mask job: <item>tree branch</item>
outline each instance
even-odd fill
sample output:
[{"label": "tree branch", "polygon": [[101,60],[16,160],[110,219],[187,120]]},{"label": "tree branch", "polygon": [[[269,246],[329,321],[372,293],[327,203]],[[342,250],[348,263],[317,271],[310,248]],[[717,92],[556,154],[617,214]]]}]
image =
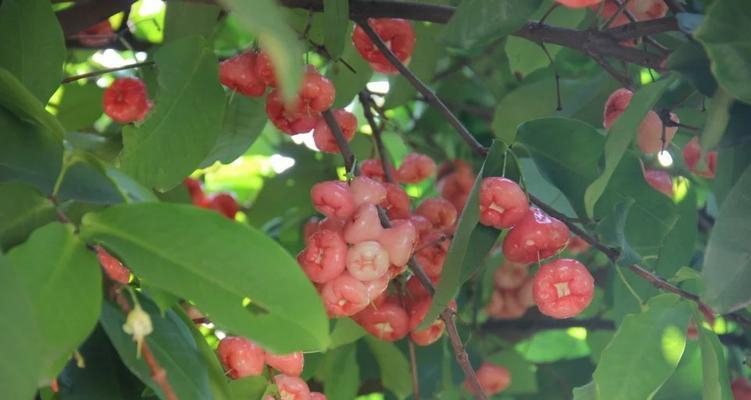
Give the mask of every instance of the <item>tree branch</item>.
[{"label": "tree branch", "polygon": [[108,1],[95,1],[78,4],[66,9],[57,12],[57,17],[63,30],[63,32],[66,37],[74,35],[102,21],[119,12],[127,10],[136,0],[110,0]]},{"label": "tree branch", "polygon": [[142,62],[124,65],[119,67],[103,69],[90,72],[65,78],[60,83],[64,84],[87,78],[94,77],[107,73],[137,68],[144,66],[149,66],[155,63],[152,61],[146,61]]},{"label": "tree branch", "polygon": [[358,95],[358,98],[363,107],[363,113],[371,129],[373,137],[375,141],[377,152],[387,181],[391,182],[395,181],[392,172],[393,168],[391,164],[382,139],[382,133],[380,128],[376,122],[373,114],[371,108],[373,105],[373,101],[369,94],[362,90]]},{"label": "tree branch", "polygon": [[325,121],[334,136],[335,139],[343,157],[346,170],[350,173],[356,174],[355,157],[344,135],[331,110],[329,109],[322,113]]}]

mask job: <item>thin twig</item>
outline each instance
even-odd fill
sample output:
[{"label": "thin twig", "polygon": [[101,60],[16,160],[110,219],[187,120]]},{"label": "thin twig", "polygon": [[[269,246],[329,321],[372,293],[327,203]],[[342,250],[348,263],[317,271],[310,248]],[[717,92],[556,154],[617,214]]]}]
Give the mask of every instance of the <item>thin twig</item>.
[{"label": "thin twig", "polygon": [[618,5],[618,9],[613,14],[602,26],[599,30],[604,30],[610,27],[610,26],[620,14],[624,12],[625,8],[627,5],[631,0],[626,0],[624,1]]},{"label": "thin twig", "polygon": [[556,111],[562,111],[562,105],[560,83],[560,76],[554,63],[554,61],[551,55],[545,46],[544,42],[540,42],[539,44],[541,48],[546,55],[549,60],[550,65],[553,70],[555,79],[557,104]]},{"label": "thin twig", "polygon": [[129,64],[118,67],[104,69],[93,71],[86,73],[65,78],[60,83],[64,84],[72,82],[79,80],[102,75],[108,73],[124,70],[139,68],[145,66],[153,65],[155,63],[152,61],[144,61],[146,62],[141,62]]},{"label": "thin twig", "polygon": [[413,400],[420,400],[420,392],[418,376],[418,368],[416,356],[415,351],[415,346],[412,340],[408,340],[408,347],[410,359],[410,363],[411,375],[413,390]]},{"label": "thin twig", "polygon": [[346,139],[343,134],[339,125],[330,109],[322,113],[324,119],[332,133],[343,156],[345,167],[348,173],[355,173],[356,166],[355,165],[355,157]]},{"label": "thin twig", "polygon": [[391,182],[395,181],[392,173],[393,167],[392,167],[382,139],[382,134],[381,129],[376,122],[371,109],[373,102],[369,94],[362,90],[358,95],[359,101],[361,102],[363,109],[363,113],[371,129],[373,137],[375,141],[377,152],[387,181]]}]

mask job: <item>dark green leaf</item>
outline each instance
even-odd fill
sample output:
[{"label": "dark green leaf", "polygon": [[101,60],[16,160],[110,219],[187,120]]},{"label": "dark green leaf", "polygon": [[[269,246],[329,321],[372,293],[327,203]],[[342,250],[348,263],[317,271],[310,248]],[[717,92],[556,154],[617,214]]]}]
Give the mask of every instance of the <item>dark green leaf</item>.
[{"label": "dark green leaf", "polygon": [[334,59],[338,59],[344,49],[345,43],[349,37],[349,0],[323,0],[324,43],[325,47],[330,56]]},{"label": "dark green leaf", "polygon": [[351,70],[342,62],[338,62],[332,65],[327,71],[326,76],[331,80],[335,87],[336,91],[336,98],[333,107],[338,108],[342,108],[349,104],[352,100],[365,86],[373,75],[373,71],[367,62],[358,53],[351,41],[347,41],[341,59],[349,64],[355,72]]},{"label": "dark green leaf", "polygon": [[2,183],[0,187],[0,229],[0,249],[5,250],[24,241],[33,230],[56,219],[56,214],[53,204],[32,187],[21,183]]},{"label": "dark green leaf", "polygon": [[331,343],[330,347],[331,349],[354,342],[367,334],[367,332],[359,325],[349,318],[340,318],[335,320],[333,329],[331,332]]},{"label": "dark green leaf", "polygon": [[[150,316],[153,326],[153,332],[145,339],[157,362],[166,372],[171,386],[178,398],[188,400],[202,400],[211,398],[208,380],[208,370],[192,336],[182,320],[170,309],[162,318],[156,305],[145,296],[139,296],[139,303]],[[106,300],[102,308],[101,323],[121,359],[129,369],[161,397],[166,398],[159,385],[152,380],[149,366],[141,359],[137,358],[137,348],[132,336],[124,332],[123,327],[126,321],[126,317],[118,306]]]},{"label": "dark green leaf", "polygon": [[214,4],[178,0],[170,2],[167,6],[165,18],[164,39],[164,43],[169,43],[176,40],[193,35],[200,35],[208,39],[212,34],[219,20],[221,8]]},{"label": "dark green leaf", "polygon": [[63,33],[50,3],[45,0],[5,0],[0,7],[0,35],[3,39],[0,43],[0,67],[8,70],[18,78],[39,101],[46,103],[55,90],[59,86],[62,75],[62,69],[66,54]]},{"label": "dark green leaf", "polygon": [[[702,356],[703,372],[703,400],[720,400],[731,399],[733,396],[730,390],[730,379],[723,346],[715,333],[697,323],[699,332],[699,342]],[[698,312],[694,314],[698,317]]]},{"label": "dark green leaf", "polygon": [[681,358],[686,344],[685,333],[692,310],[691,305],[672,294],[662,294],[651,299],[647,304],[644,312],[627,316],[623,321],[608,347],[603,351],[600,362],[593,375],[599,396],[603,399],[616,400],[647,399],[660,388],[675,370]]},{"label": "dark green leaf", "polygon": [[712,96],[716,89],[717,83],[711,73],[710,68],[710,62],[704,49],[698,42],[690,41],[675,49],[671,54],[667,61],[667,66],[670,70],[674,70],[679,72],[693,84],[700,92],[706,96]]},{"label": "dark green leaf", "polygon": [[254,98],[238,95],[228,94],[226,111],[222,128],[212,149],[201,165],[209,166],[216,161],[227,164],[233,161],[245,153],[262,132],[267,120],[265,109],[265,100],[261,98]]},{"label": "dark green leaf", "polygon": [[67,159],[63,179],[58,194],[59,201],[72,200],[76,200],[93,204],[111,204],[123,202],[124,197],[115,184],[106,174],[106,170],[107,166],[94,156],[83,152],[76,152]]},{"label": "dark green leaf", "polygon": [[347,400],[354,399],[357,395],[360,384],[360,379],[359,368],[356,357],[356,346],[352,343],[327,352],[325,357],[323,366],[324,392],[328,400]]},{"label": "dark green leaf", "polygon": [[194,36],[173,42],[159,49],[154,57],[159,71],[159,94],[154,108],[143,124],[138,126],[126,126],[123,130],[124,149],[121,160],[122,169],[148,187],[153,187],[166,191],[179,183],[201,163],[214,145],[221,126],[225,105],[223,92],[218,80],[218,66],[216,58],[203,39]]},{"label": "dark green leaf", "polygon": [[700,136],[700,145],[702,149],[709,150],[714,149],[717,144],[719,144],[721,139],[727,128],[730,117],[730,109],[734,101],[733,97],[727,92],[721,88],[719,88],[713,95],[707,111],[706,121]]},{"label": "dark green leaf", "polygon": [[[443,48],[437,39],[440,25],[413,22],[416,38],[415,48],[409,63],[410,70],[419,78],[424,82],[429,82],[434,76],[437,61],[443,53]],[[390,88],[383,107],[387,109],[400,106],[415,99],[417,93],[416,89],[400,74],[393,77],[390,82]]]},{"label": "dark green leaf", "polygon": [[597,389],[594,381],[592,381],[583,386],[577,387],[573,389],[573,400],[598,400]]},{"label": "dark green leaf", "polygon": [[405,399],[412,391],[411,376],[409,364],[403,353],[392,343],[378,340],[370,336],[366,336],[366,341],[370,349],[376,360],[381,372],[381,380],[384,387],[389,390],[400,399]]},{"label": "dark green leaf", "polygon": [[66,130],[72,131],[93,126],[94,122],[102,115],[103,111],[102,101],[103,89],[93,83],[89,83],[82,85],[75,83],[71,83],[64,86],[62,96],[59,103],[56,108],[56,116]]},{"label": "dark green leaf", "polygon": [[237,380],[232,380],[229,384],[230,392],[233,400],[244,400],[248,399],[253,400],[260,400],[267,390],[269,383],[264,376],[258,376],[254,377],[248,377]]},{"label": "dark green leaf", "polygon": [[41,128],[49,134],[52,138],[62,139],[64,135],[64,128],[55,117],[48,113],[44,107],[46,100],[41,101],[34,97],[33,93],[15,76],[8,70],[0,67],[0,106],[3,107],[20,120],[27,123],[33,124]]},{"label": "dark green leaf", "polygon": [[[319,296],[294,259],[277,244],[257,230],[226,219],[213,211],[200,209],[189,205],[143,203],[111,207],[101,212],[84,216],[80,233],[88,240],[101,241],[124,261],[134,272],[152,285],[192,301],[219,326],[236,334],[247,336],[275,353],[287,353],[292,351],[324,349],[328,344],[328,322]],[[244,299],[251,299],[250,308],[244,306]]]},{"label": "dark green leaf", "polygon": [[620,262],[624,265],[640,264],[641,259],[637,253],[633,250],[625,236],[626,224],[631,208],[635,201],[629,197],[625,202],[616,204],[612,212],[600,221],[598,225],[597,230],[605,244],[619,248],[621,252],[621,257]]},{"label": "dark green leaf", "polygon": [[511,383],[504,391],[504,393],[513,394],[525,394],[536,393],[538,389],[537,386],[536,369],[534,365],[522,357],[517,351],[512,350],[508,350],[488,357],[487,361],[506,367],[512,377]]},{"label": "dark green leaf", "polygon": [[735,97],[747,103],[751,103],[751,44],[739,38],[749,37],[751,26],[751,13],[745,0],[722,0],[714,3],[705,16],[703,23],[696,32],[695,36],[705,47],[712,63],[712,72],[722,86]]},{"label": "dark green leaf", "polygon": [[506,36],[522,26],[541,4],[541,0],[468,0],[461,3],[444,29],[442,40],[450,47],[458,49],[469,49],[486,44],[493,39]]},{"label": "dark green leaf", "polygon": [[548,363],[566,359],[575,359],[585,357],[590,353],[586,343],[583,339],[574,337],[565,330],[548,330],[546,331],[538,332],[528,339],[516,345],[515,348],[528,362],[541,363]]},{"label": "dark green leaf", "polygon": [[751,293],[748,289],[751,285],[751,259],[749,255],[751,248],[751,243],[748,239],[751,235],[751,197],[748,192],[751,188],[751,166],[749,166],[730,192],[721,207],[710,235],[705,254],[702,274],[704,281],[704,287],[701,297],[713,310],[719,313],[725,313],[742,308],[751,303]]},{"label": "dark green leaf", "polygon": [[696,207],[696,189],[690,188],[686,196],[676,201],[676,210],[678,214],[678,219],[672,228],[665,237],[661,245],[655,265],[655,269],[658,275],[666,277],[672,276],[682,267],[689,264],[696,244],[697,236],[698,213]]}]

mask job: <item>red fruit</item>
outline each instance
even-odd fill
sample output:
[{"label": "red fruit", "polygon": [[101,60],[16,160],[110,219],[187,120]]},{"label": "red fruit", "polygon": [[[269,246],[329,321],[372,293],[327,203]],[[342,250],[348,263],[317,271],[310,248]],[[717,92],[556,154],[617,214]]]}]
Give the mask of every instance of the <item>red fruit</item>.
[{"label": "red fruit", "polygon": [[447,200],[439,197],[427,199],[420,204],[415,211],[416,214],[421,215],[428,219],[436,230],[452,230],[457,219],[457,209]]},{"label": "red fruit", "polygon": [[398,169],[396,175],[396,180],[401,183],[406,184],[413,183],[418,183],[428,178],[434,174],[437,168],[435,162],[429,157],[423,154],[411,153],[407,155]]},{"label": "red fruit", "polygon": [[266,85],[258,76],[255,69],[258,54],[254,52],[246,52],[234,56],[220,63],[219,70],[220,81],[223,85],[244,95],[255,97],[261,96],[265,93]]},{"label": "red fruit", "polygon": [[694,137],[684,146],[683,153],[684,161],[688,168],[694,173],[705,178],[711,179],[715,177],[717,157],[717,151],[712,151],[708,152],[705,162],[705,169],[698,171],[697,168],[701,154],[701,149],[698,137]]},{"label": "red fruit", "polygon": [[[408,63],[414,49],[415,41],[415,34],[410,23],[406,20],[390,18],[376,19],[370,18],[368,23],[383,41],[395,56],[404,64]],[[370,63],[371,67],[376,71],[384,73],[396,73],[397,71],[386,58],[371,40],[360,26],[356,26],[352,38],[353,44],[363,58]]]},{"label": "red fruit", "polygon": [[104,91],[103,98],[103,102],[104,112],[113,120],[119,123],[126,123],[137,122],[143,120],[153,104],[149,101],[146,87],[141,80],[134,78],[118,78]]},{"label": "red fruit", "polygon": [[57,379],[53,379],[50,384],[50,388],[53,393],[58,393],[59,391],[59,385]]},{"label": "red fruit", "polygon": [[491,301],[486,307],[486,312],[490,317],[502,319],[516,319],[520,318],[525,314],[528,307],[520,298],[518,290],[495,290],[491,297]]},{"label": "red fruit", "polygon": [[267,96],[266,111],[273,124],[282,132],[292,135],[308,132],[314,129],[320,117],[320,112],[324,111],[332,105],[335,97],[335,89],[331,82],[313,69],[308,69],[304,76],[302,88],[292,103],[288,105],[283,102],[279,92],[276,88]]},{"label": "red fruit", "polygon": [[266,351],[265,357],[265,361],[269,366],[286,375],[293,376],[300,376],[303,370],[304,364],[304,357],[302,352],[295,352],[283,355],[276,355]]},{"label": "red fruit", "polygon": [[[509,372],[505,367],[485,362],[480,367],[476,372],[477,378],[483,391],[487,396],[491,396],[501,392],[509,386],[511,382],[511,376]],[[465,380],[464,385],[468,392],[474,395],[476,394],[474,389],[469,380]]]},{"label": "red fruit", "polygon": [[220,193],[213,196],[209,200],[208,208],[213,209],[217,211],[221,214],[230,219],[234,220],[235,216],[240,209],[240,206],[232,195],[225,193]]},{"label": "red fruit", "polygon": [[517,223],[527,214],[529,207],[528,200],[525,193],[517,183],[509,179],[498,177],[490,177],[483,179],[479,193],[480,215],[479,223],[501,229],[509,228]]},{"label": "red fruit", "polygon": [[273,87],[276,87],[277,84],[274,69],[270,57],[263,51],[259,53],[254,67],[256,76],[266,85]]},{"label": "red fruit", "polygon": [[430,308],[431,300],[429,297],[425,297],[415,302],[412,302],[409,308],[409,323],[410,337],[415,344],[422,346],[427,346],[435,342],[442,336],[445,326],[442,320],[437,319],[427,328],[420,330],[416,330],[417,326],[421,324]]},{"label": "red fruit", "polygon": [[249,376],[257,376],[263,374],[265,354],[262,348],[249,340],[242,337],[228,336],[221,340],[217,348],[218,357],[230,377],[234,379],[238,379]]},{"label": "red fruit", "polygon": [[341,316],[350,316],[364,309],[369,303],[368,292],[366,286],[359,280],[345,272],[334,279],[325,283],[321,291],[321,295],[326,309],[330,316],[334,317]]},{"label": "red fruit", "polygon": [[[649,20],[664,17],[668,10],[667,6],[663,0],[630,0],[625,8],[632,13],[636,20]],[[599,16],[604,20],[610,19],[619,8],[618,4],[611,0],[606,0]],[[621,11],[610,26],[615,27],[626,24],[630,22],[629,18]],[[600,10],[601,5],[597,4],[590,7],[596,12]]]},{"label": "red fruit", "polygon": [[327,400],[326,396],[323,394],[319,392],[311,392],[309,398],[309,400]]},{"label": "red fruit", "polygon": [[274,382],[277,386],[279,390],[279,395],[281,400],[310,400],[310,390],[306,382],[302,379],[296,376],[292,376],[281,374],[274,376]]},{"label": "red fruit", "polygon": [[106,45],[112,41],[116,36],[113,31],[112,27],[109,20],[104,20],[78,33],[77,37],[79,42],[83,45],[89,47],[98,47]]},{"label": "red fruit", "polygon": [[547,264],[542,265],[535,275],[534,279],[533,294],[534,300],[541,313],[559,319],[569,318],[577,315],[583,311],[591,302],[594,290],[594,279],[585,266],[576,260],[570,259],[559,259]]},{"label": "red fruit", "polygon": [[[362,175],[380,182],[386,182],[387,180],[383,165],[381,161],[377,159],[367,159],[360,162],[360,167]],[[392,176],[396,176],[396,171],[390,164],[388,168],[389,168]]]},{"label": "red fruit", "polygon": [[[676,127],[665,127],[665,135],[663,144],[663,124],[658,114],[650,110],[640,124],[637,135],[637,145],[645,154],[652,154],[657,153],[670,144],[678,128]],[[676,114],[670,112],[671,120],[677,123],[679,119]]]},{"label": "red fruit", "polygon": [[309,239],[306,248],[300,252],[297,258],[303,270],[310,280],[317,283],[325,283],[339,276],[344,270],[347,251],[347,246],[339,233],[327,229],[323,229],[312,234]]},{"label": "red fruit", "polygon": [[[426,297],[431,297],[427,289],[426,289],[415,275],[412,275],[407,281],[405,285],[406,292],[405,299],[408,304],[411,303],[416,302]],[[438,284],[441,277],[429,277],[435,288]]]},{"label": "red fruit", "polygon": [[644,170],[644,176],[647,183],[655,189],[672,198],[673,194],[673,185],[672,178],[668,172],[660,170]]},{"label": "red fruit", "polygon": [[591,246],[590,244],[578,236],[572,236],[567,247],[567,249],[571,255],[576,255],[584,252],[588,250]]},{"label": "red fruit", "polygon": [[395,301],[388,299],[378,307],[368,307],[353,317],[353,319],[372,335],[382,340],[389,341],[395,341],[403,338],[408,334],[409,317],[406,311]]},{"label": "red fruit", "polygon": [[521,286],[524,282],[528,275],[528,270],[529,268],[527,264],[523,264],[512,262],[507,260],[494,272],[494,278],[495,286],[500,289],[515,289]]},{"label": "red fruit", "polygon": [[421,215],[415,214],[409,215],[409,220],[413,225],[416,229],[417,234],[419,239],[420,238],[431,231],[432,231],[432,224],[428,219]]},{"label": "red fruit", "polygon": [[317,232],[319,229],[319,224],[322,220],[318,217],[310,217],[303,226],[303,238],[305,243],[307,244],[309,240],[313,233]]},{"label": "red fruit", "polygon": [[111,255],[103,248],[99,245],[95,246],[97,258],[106,275],[113,281],[123,284],[128,284],[130,277],[130,271],[116,258]]},{"label": "red fruit", "polygon": [[598,4],[602,2],[602,0],[555,0],[559,3],[567,7],[572,8],[583,8]]},{"label": "red fruit", "polygon": [[569,238],[569,230],[563,222],[549,216],[537,208],[531,207],[529,213],[510,230],[503,242],[503,252],[507,259],[514,262],[530,264],[555,255],[565,247]]},{"label": "red fruit", "polygon": [[378,205],[386,200],[387,190],[381,182],[364,176],[358,176],[351,181],[350,188],[354,201],[357,206],[364,204]]},{"label": "red fruit", "polygon": [[368,281],[377,279],[383,276],[388,271],[390,264],[387,251],[377,241],[364,241],[356,244],[349,249],[346,256],[346,268],[353,277],[361,281]]},{"label": "red fruit", "polygon": [[376,207],[367,203],[360,206],[355,214],[350,217],[344,230],[343,237],[347,243],[354,244],[365,241],[370,241],[377,240],[382,234],[384,230],[381,225]]},{"label": "red fruit", "polygon": [[326,181],[315,184],[311,189],[311,197],[314,208],[319,212],[328,217],[335,218],[349,218],[355,211],[355,204],[353,196],[347,184],[339,181]]},{"label": "red fruit", "polygon": [[474,183],[475,177],[470,166],[462,161],[457,160],[450,164],[444,164],[438,174],[439,178],[437,184],[437,188],[443,198],[447,199],[454,205],[458,212],[462,211]]},{"label": "red fruit", "polygon": [[402,187],[397,184],[391,183],[383,183],[386,190],[386,198],[380,204],[384,209],[390,219],[405,219],[410,217],[410,201],[408,196]]},{"label": "red fruit", "polygon": [[366,288],[369,303],[375,302],[381,295],[385,293],[388,287],[388,284],[391,277],[389,274],[385,274],[377,279],[368,281],[364,281],[363,284]]},{"label": "red fruit", "polygon": [[434,231],[421,238],[417,245],[417,250],[414,255],[416,260],[422,267],[426,274],[432,278],[439,277],[442,271],[446,255],[450,244],[450,240],[438,240],[444,237],[444,233]]},{"label": "red fruit", "polygon": [[633,96],[633,92],[624,88],[620,88],[613,92],[606,101],[603,116],[603,126],[606,130],[610,128],[618,117],[626,110]]},{"label": "red fruit", "polygon": [[200,199],[204,195],[201,182],[200,180],[191,178],[185,178],[183,182],[187,188],[192,200]]},{"label": "red fruit", "polygon": [[739,376],[732,380],[731,389],[734,399],[735,400],[751,400],[751,385],[743,376]]},{"label": "red fruit", "polygon": [[392,228],[384,229],[381,233],[377,240],[383,247],[387,251],[391,264],[397,267],[401,267],[407,264],[417,241],[417,233],[413,224],[407,220],[397,220],[392,224]]},{"label": "red fruit", "polygon": [[[320,118],[315,127],[313,134],[313,138],[317,148],[322,152],[333,153],[339,153],[340,149],[332,132],[324,118]],[[340,127],[343,135],[348,143],[353,138],[357,127],[357,119],[353,114],[343,109],[338,109],[332,111],[336,121]]]}]

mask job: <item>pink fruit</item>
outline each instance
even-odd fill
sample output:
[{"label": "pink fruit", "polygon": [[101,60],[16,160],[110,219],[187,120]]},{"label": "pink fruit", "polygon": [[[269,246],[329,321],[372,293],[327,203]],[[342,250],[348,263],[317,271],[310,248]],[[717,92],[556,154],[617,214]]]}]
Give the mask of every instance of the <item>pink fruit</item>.
[{"label": "pink fruit", "polygon": [[479,222],[485,225],[501,229],[509,228],[517,223],[527,214],[529,207],[528,200],[525,193],[517,183],[508,179],[499,177],[489,177],[483,179],[479,194],[480,216]]},{"label": "pink fruit", "polygon": [[[476,372],[477,378],[484,393],[489,396],[499,393],[507,388],[511,382],[511,376],[509,372],[505,367],[490,363],[484,362]],[[468,392],[474,395],[475,391],[471,383],[467,380],[465,380],[464,385]]]},{"label": "pink fruit", "polygon": [[569,228],[560,221],[549,216],[537,208],[531,207],[525,217],[510,230],[503,242],[503,252],[507,259],[514,262],[530,264],[549,257],[558,253],[565,247],[569,239]]},{"label": "pink fruit", "polygon": [[350,188],[356,205],[359,206],[365,204],[379,205],[387,198],[387,189],[381,182],[364,176],[360,176],[355,178],[354,178],[350,184]]},{"label": "pink fruit", "polygon": [[377,240],[383,234],[384,230],[381,225],[376,207],[371,204],[365,203],[359,207],[357,211],[349,220],[344,230],[344,238],[347,243],[354,244],[366,241],[370,241]]},{"label": "pink fruit", "polygon": [[[402,63],[407,64],[413,52],[416,39],[414,31],[409,21],[401,19],[391,18],[386,18],[376,19],[372,18],[367,21],[368,24],[387,45],[390,50]],[[360,26],[356,26],[352,36],[352,40],[355,47],[363,58],[368,61],[372,68],[376,71],[384,73],[396,73],[397,71],[386,58],[385,56],[370,39],[365,32]]]},{"label": "pink fruit", "polygon": [[[427,346],[435,342],[442,336],[445,326],[442,320],[436,319],[429,327],[419,330],[415,330],[425,318],[431,304],[431,298],[425,297],[413,303],[409,306],[409,323],[410,337],[415,344],[422,346]],[[454,302],[454,309],[456,307]]]},{"label": "pink fruit", "polygon": [[418,241],[417,250],[414,255],[416,260],[422,267],[428,276],[433,277],[439,277],[441,273],[450,242],[449,240],[438,240],[444,237],[443,233],[435,231],[426,235]]},{"label": "pink fruit", "polygon": [[613,92],[606,101],[603,116],[603,126],[606,130],[610,128],[618,117],[626,110],[633,96],[633,92],[624,88],[620,88]]},{"label": "pink fruit", "polygon": [[715,177],[717,158],[717,151],[712,151],[708,152],[706,157],[704,169],[700,170],[697,169],[701,155],[701,149],[698,137],[693,137],[685,146],[683,150],[684,161],[689,170],[694,173],[705,178],[711,179]]},{"label": "pink fruit", "polygon": [[348,250],[346,258],[346,267],[350,274],[355,278],[361,281],[368,281],[377,279],[383,276],[388,270],[390,265],[388,254],[384,247],[375,241],[364,241],[356,244]]},{"label": "pink fruit", "polygon": [[274,383],[278,386],[279,394],[281,400],[309,400],[310,396],[310,391],[306,382],[297,376],[292,376],[281,374],[274,376]]},{"label": "pink fruit", "polygon": [[[360,162],[360,167],[362,175],[380,182],[386,182],[387,180],[385,172],[381,161],[377,159],[367,159]],[[396,172],[393,167],[389,165],[392,176],[394,176]]]},{"label": "pink fruit", "polygon": [[[317,148],[323,152],[332,153],[340,153],[340,148],[332,132],[324,118],[320,118],[317,123],[313,133],[313,138]],[[340,127],[343,135],[347,142],[351,141],[357,128],[357,119],[353,114],[343,109],[338,109],[331,111],[337,123]]]},{"label": "pink fruit", "polygon": [[146,116],[152,105],[148,98],[147,88],[140,79],[134,78],[118,78],[104,91],[103,98],[103,105],[105,114],[118,123],[129,123],[142,121]]},{"label": "pink fruit", "polygon": [[323,394],[319,392],[311,392],[309,398],[309,400],[327,400],[326,396]]},{"label": "pink fruit", "polygon": [[384,229],[381,233],[377,240],[383,247],[387,251],[391,264],[400,267],[407,264],[411,256],[417,241],[417,233],[413,224],[407,220],[398,220],[393,223],[392,228]]},{"label": "pink fruit", "polygon": [[418,239],[432,231],[432,223],[428,219],[421,215],[415,214],[409,215],[409,220],[415,228],[418,236]]},{"label": "pink fruit", "polygon": [[751,385],[743,376],[739,376],[732,380],[731,389],[734,399],[735,400],[751,400]]},{"label": "pink fruit", "polygon": [[119,260],[108,253],[104,248],[99,245],[95,246],[97,258],[106,275],[112,280],[121,284],[128,284],[130,277],[130,272]]},{"label": "pink fruit", "polygon": [[255,67],[258,55],[256,52],[245,52],[232,57],[220,63],[219,72],[220,81],[223,85],[244,95],[254,97],[262,96],[265,92],[267,85],[258,76],[256,72]]},{"label": "pink fruit", "polygon": [[429,198],[422,202],[417,208],[415,212],[416,214],[421,215],[428,219],[436,230],[452,230],[457,220],[457,212],[455,207],[447,200],[439,197],[437,198]]},{"label": "pink fruit", "polygon": [[655,189],[672,198],[673,194],[673,185],[672,178],[668,172],[661,170],[644,170],[644,176],[647,183]]},{"label": "pink fruit", "polygon": [[263,373],[265,358],[263,349],[249,340],[242,337],[232,336],[228,336],[221,340],[217,348],[218,357],[230,377],[234,379],[238,379],[249,376],[257,376]]},{"label": "pink fruit", "polygon": [[328,217],[337,218],[349,218],[355,211],[355,204],[353,196],[347,184],[339,181],[325,181],[315,184],[311,189],[311,197],[314,208],[319,212]]},{"label": "pink fruit", "polygon": [[456,159],[453,163],[447,164],[443,164],[439,171],[438,175],[437,188],[443,198],[447,199],[454,205],[458,212],[462,211],[474,183],[475,177],[470,166],[462,161]]},{"label": "pink fruit", "polygon": [[324,229],[312,234],[305,249],[300,252],[297,259],[305,273],[311,281],[318,283],[325,283],[337,277],[344,271],[345,267],[347,251],[347,246],[339,233]]},{"label": "pink fruit", "polygon": [[332,105],[335,95],[334,85],[326,78],[322,76],[311,67],[306,72],[303,79],[303,86],[295,99],[289,104],[284,103],[278,90],[274,90],[267,96],[266,111],[269,118],[278,129],[287,134],[294,135],[314,130],[320,116],[320,112],[324,111]]},{"label": "pink fruit", "polygon": [[296,352],[283,355],[277,355],[266,351],[265,358],[265,362],[271,367],[285,375],[294,376],[300,376],[303,370],[304,364],[304,357],[302,352]]},{"label": "pink fruit", "polygon": [[591,302],[594,290],[594,279],[585,266],[576,260],[570,259],[559,259],[547,264],[542,265],[535,275],[534,280],[533,293],[534,299],[541,313],[558,319],[569,318],[577,315],[583,311]]},{"label": "pink fruit", "polygon": [[334,279],[325,283],[321,291],[321,295],[326,309],[330,316],[334,317],[347,316],[353,315],[364,309],[369,303],[367,288],[362,282],[345,272]]},{"label": "pink fruit", "polygon": [[395,341],[403,338],[407,335],[408,331],[409,318],[407,312],[395,301],[388,299],[378,307],[368,307],[352,318],[372,335],[381,340],[390,341]]},{"label": "pink fruit", "polygon": [[517,263],[506,260],[495,272],[494,276],[495,286],[500,289],[515,289],[521,286],[524,282],[528,275],[528,265],[526,264]]},{"label": "pink fruit", "polygon": [[491,296],[491,302],[487,305],[486,310],[487,314],[492,318],[505,319],[517,319],[522,317],[526,312],[528,306],[520,300],[518,290],[513,289],[509,290],[496,289]]},{"label": "pink fruit", "polygon": [[602,2],[602,0],[555,0],[559,3],[567,7],[572,8],[583,8],[598,4]]},{"label": "pink fruit", "polygon": [[[667,147],[671,142],[678,128],[676,127],[665,127],[664,144],[663,141],[663,124],[658,114],[650,110],[640,124],[637,135],[637,144],[641,151],[647,154],[655,154]],[[672,122],[680,122],[676,114],[670,113]]]},{"label": "pink fruit", "polygon": [[584,252],[588,250],[591,246],[590,244],[578,236],[572,236],[567,247],[567,249],[571,255],[576,255]]},{"label": "pink fruit", "polygon": [[274,70],[273,65],[270,58],[264,51],[258,53],[258,56],[255,65],[255,72],[259,79],[267,85],[272,87],[276,87],[276,79]]},{"label": "pink fruit", "polygon": [[384,183],[384,187],[386,188],[386,199],[380,204],[384,209],[390,219],[405,219],[409,217],[410,201],[406,192],[398,184],[390,183]]},{"label": "pink fruit", "polygon": [[423,154],[413,153],[407,155],[398,169],[396,175],[397,181],[404,184],[410,184],[418,183],[432,176],[436,171],[436,164],[431,158]]},{"label": "pink fruit", "polygon": [[389,274],[385,274],[377,279],[368,281],[364,281],[363,284],[366,288],[367,295],[369,303],[373,303],[380,296],[385,293],[388,287],[388,284],[391,278]]}]

